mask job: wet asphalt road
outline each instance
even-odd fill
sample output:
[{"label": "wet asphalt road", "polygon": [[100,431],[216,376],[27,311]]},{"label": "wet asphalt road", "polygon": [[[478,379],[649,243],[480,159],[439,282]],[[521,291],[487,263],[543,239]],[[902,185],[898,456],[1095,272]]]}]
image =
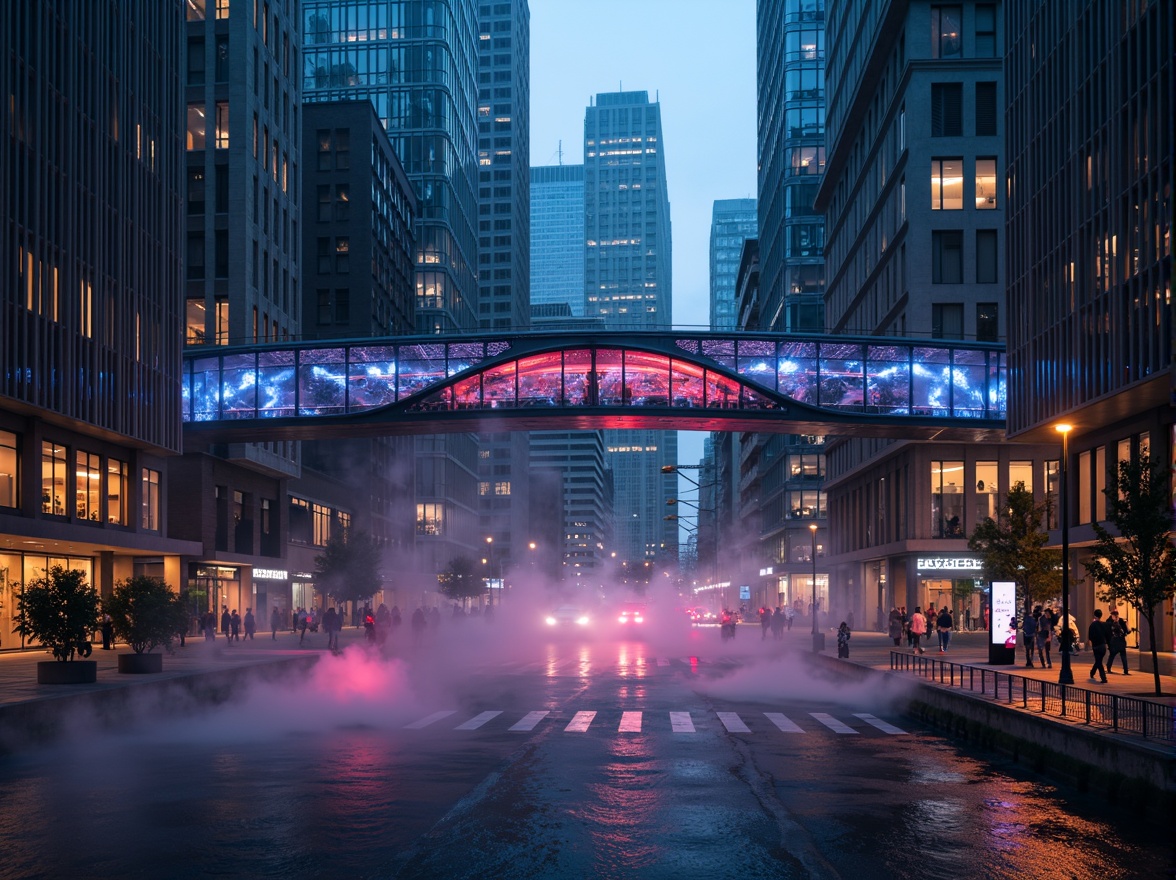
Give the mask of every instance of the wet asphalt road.
[{"label": "wet asphalt road", "polygon": [[721,645],[711,632],[695,631],[638,641],[509,639],[477,633],[405,649],[401,658],[376,659],[359,650],[323,660],[308,679],[252,692],[232,704],[191,714],[140,719],[132,733],[87,736],[83,718],[72,741],[0,759],[0,877],[113,877],[685,878],[1060,877],[1136,878],[1172,876],[1172,836],[989,755],[971,754],[897,714],[895,694],[811,678],[797,658],[749,639]]}]

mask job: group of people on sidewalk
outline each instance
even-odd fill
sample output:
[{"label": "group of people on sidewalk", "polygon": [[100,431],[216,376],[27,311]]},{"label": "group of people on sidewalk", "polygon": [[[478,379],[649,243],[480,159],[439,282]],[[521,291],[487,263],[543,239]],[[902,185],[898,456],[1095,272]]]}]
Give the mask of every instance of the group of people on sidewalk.
[{"label": "group of people on sidewalk", "polygon": [[924,638],[929,639],[933,628],[937,635],[940,653],[947,653],[955,623],[952,609],[946,606],[938,610],[930,605],[925,614],[920,606],[916,606],[911,614],[907,615],[906,606],[893,606],[888,619],[887,632],[895,646],[900,646],[904,637],[912,653],[925,653],[922,643]]},{"label": "group of people on sidewalk", "polygon": [[[219,621],[220,632],[225,636],[226,640],[230,645],[241,640],[243,630],[244,638],[253,640],[256,630],[256,620],[251,608],[247,608],[243,618],[235,608],[230,612],[228,606],[223,606]],[[214,641],[217,635],[218,619],[214,611],[210,610],[199,617],[199,627],[206,641]]]}]

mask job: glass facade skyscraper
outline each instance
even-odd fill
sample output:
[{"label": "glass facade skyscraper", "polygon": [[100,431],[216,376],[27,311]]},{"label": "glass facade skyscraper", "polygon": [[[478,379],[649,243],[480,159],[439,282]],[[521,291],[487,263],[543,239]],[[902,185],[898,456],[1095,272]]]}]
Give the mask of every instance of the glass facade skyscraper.
[{"label": "glass facade skyscraper", "polygon": [[585,258],[584,222],[585,218],[584,173],[583,164],[531,167],[531,302],[533,306],[567,304],[573,317],[585,316],[584,262]]},{"label": "glass facade skyscraper", "polygon": [[744,240],[757,237],[756,199],[729,199],[715,201],[713,205],[710,240],[710,330],[734,329],[736,325],[736,282]]}]

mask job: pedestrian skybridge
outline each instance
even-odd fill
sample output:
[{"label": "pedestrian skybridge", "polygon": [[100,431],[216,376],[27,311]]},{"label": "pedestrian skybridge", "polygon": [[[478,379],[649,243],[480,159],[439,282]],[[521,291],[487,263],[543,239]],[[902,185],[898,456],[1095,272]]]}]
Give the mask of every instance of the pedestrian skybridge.
[{"label": "pedestrian skybridge", "polygon": [[603,331],[595,332],[541,332],[460,337],[431,336],[187,348],[184,353],[183,418],[191,439],[225,442],[479,431],[588,430],[606,428],[856,435],[967,441],[1003,438],[1006,401],[1006,362],[1003,347],[994,344],[864,337]]}]

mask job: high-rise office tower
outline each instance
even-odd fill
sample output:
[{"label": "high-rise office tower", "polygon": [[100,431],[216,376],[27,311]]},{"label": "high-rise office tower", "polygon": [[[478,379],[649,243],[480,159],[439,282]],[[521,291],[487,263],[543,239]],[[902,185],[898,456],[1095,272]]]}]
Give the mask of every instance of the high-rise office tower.
[{"label": "high-rise office tower", "polygon": [[[646,91],[600,93],[586,111],[584,139],[585,234],[586,238],[585,279],[586,315],[603,318],[609,329],[669,330],[672,326],[671,297],[671,223],[659,103],[650,102]],[[610,467],[614,471],[616,549],[626,563],[645,562],[678,545],[676,524],[663,519],[667,501],[676,495],[676,486],[661,473],[661,466],[677,463],[677,435],[672,431],[606,431]]]},{"label": "high-rise office tower", "polygon": [[[478,317],[481,330],[503,332],[530,327],[529,66],[529,8],[527,0],[501,0],[481,4],[478,10]],[[481,433],[479,467],[479,506],[482,536],[493,538],[496,573],[506,573],[527,556],[531,542],[529,443],[524,432]]]},{"label": "high-rise office tower", "polygon": [[555,165],[530,168],[531,255],[531,305],[538,306],[566,303],[572,316],[583,317],[585,313],[584,263],[585,253],[584,165]]},{"label": "high-rise office tower", "polygon": [[758,225],[756,199],[719,199],[713,203],[710,239],[710,330],[736,329],[736,281],[744,240],[757,237]]},{"label": "high-rise office tower", "polygon": [[[1171,392],[1174,323],[1172,304],[1172,212],[1176,147],[1172,124],[1176,85],[1176,7],[1169,3],[1124,4],[1085,2],[1055,4],[1038,0],[1005,5],[1005,82],[1009,187],[996,186],[998,199],[1007,192],[1009,401],[1008,426],[1011,437],[1051,441],[1058,459],[1061,443],[1053,425],[1070,422],[1067,512],[1072,549],[1071,571],[1080,572],[1093,535],[1091,521],[1105,519],[1107,499],[1100,490],[1113,484],[1116,466],[1148,449],[1151,462],[1166,466],[1175,460]],[[1157,646],[1170,657],[1176,641],[1170,600],[1157,616]],[[1071,608],[1088,609],[1096,605],[1095,585],[1087,578],[1071,578]],[[1134,610],[1124,609],[1134,627]]]},{"label": "high-rise office tower", "polygon": [[[1002,235],[1006,181],[1003,138],[1001,4],[976,2],[948,5],[913,3],[880,7],[865,0],[854,0],[828,9],[828,157],[816,205],[827,212],[827,326],[840,333],[989,341],[1004,340]],[[1044,501],[1057,454],[1054,447],[900,442],[865,438],[833,438],[828,447],[832,611],[853,609],[858,619],[877,624],[892,605],[950,607],[979,615],[978,558],[968,550],[967,537],[986,517],[995,517],[1002,495],[1019,482]],[[919,369],[945,369],[929,363]]]},{"label": "high-rise office tower", "polygon": [[[813,205],[825,164],[825,0],[759,0],[757,7],[757,126],[759,242],[752,307],[743,310],[741,328],[799,333],[824,331],[824,216]],[[740,444],[741,521],[755,527],[757,553],[744,552],[745,575],[762,593],[759,604],[809,604],[813,591],[813,535],[809,526],[818,525],[817,547],[824,553],[826,527],[824,436],[748,434]],[[817,573],[819,597],[827,596],[827,569],[822,561]],[[744,529],[738,541],[750,541]]]},{"label": "high-rise office tower", "polygon": [[[477,237],[478,8],[472,0],[439,3],[390,0],[308,0],[302,4],[303,36],[303,93],[305,101],[368,100],[374,105],[417,196],[416,245],[416,332],[429,334],[469,331],[478,328]],[[478,445],[474,435],[443,435],[415,438],[413,466],[417,554],[414,572],[405,572],[400,579],[418,590],[435,589],[435,576],[459,556],[470,557],[482,553],[478,496]]]},{"label": "high-rise office tower", "polygon": [[0,212],[6,232],[0,255],[0,648],[22,644],[12,629],[20,588],[56,564],[79,570],[106,596],[115,581],[136,574],[160,575],[174,588],[181,586],[181,554],[198,554],[200,546],[168,538],[168,460],[182,449],[180,412],[183,323],[182,280],[183,94],[179,70],[184,16],[180,2],[144,3],[46,1],[0,5],[0,89],[5,96],[5,123],[0,128],[0,165],[7,170]]}]

